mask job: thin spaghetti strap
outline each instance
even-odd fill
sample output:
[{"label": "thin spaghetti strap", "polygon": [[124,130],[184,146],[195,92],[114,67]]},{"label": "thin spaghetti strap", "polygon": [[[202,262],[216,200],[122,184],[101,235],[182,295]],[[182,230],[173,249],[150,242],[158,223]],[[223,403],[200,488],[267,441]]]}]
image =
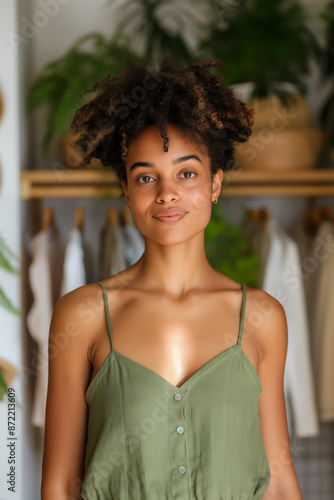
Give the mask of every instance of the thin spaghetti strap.
[{"label": "thin spaghetti strap", "polygon": [[110,339],[111,349],[113,350],[112,336],[111,329],[111,325],[110,316],[109,307],[107,299],[106,290],[104,286],[98,281],[95,282],[101,287],[103,294],[104,303],[106,316],[108,333]]},{"label": "thin spaghetti strap", "polygon": [[244,321],[244,317],[246,301],[246,297],[247,291],[246,286],[243,282],[242,285],[243,296],[242,301],[242,309],[240,323],[238,337],[238,344],[240,347],[241,343],[243,330]]}]

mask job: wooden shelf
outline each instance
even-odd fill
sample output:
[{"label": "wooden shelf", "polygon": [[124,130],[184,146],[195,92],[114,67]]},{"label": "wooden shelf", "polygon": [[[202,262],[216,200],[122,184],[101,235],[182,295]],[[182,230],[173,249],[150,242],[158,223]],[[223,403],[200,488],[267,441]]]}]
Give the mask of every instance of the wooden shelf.
[{"label": "wooden shelf", "polygon": [[21,200],[44,198],[95,198],[118,197],[123,193],[116,176],[113,172],[101,169],[79,169],[77,170],[27,170],[21,172]]},{"label": "wooden shelf", "polygon": [[[284,170],[276,171],[259,169],[255,170],[236,169],[225,173],[222,191],[222,197],[263,196],[306,196],[313,197],[334,195],[334,169],[312,169]],[[27,170],[21,172],[21,200],[44,198],[92,198],[119,197],[122,193],[117,177],[113,172],[100,169],[80,169],[76,170]]]},{"label": "wooden shelf", "polygon": [[309,196],[309,197],[334,195],[334,169],[309,169],[265,170],[261,169],[255,170],[241,170],[237,169],[225,173],[223,185],[223,196]]}]

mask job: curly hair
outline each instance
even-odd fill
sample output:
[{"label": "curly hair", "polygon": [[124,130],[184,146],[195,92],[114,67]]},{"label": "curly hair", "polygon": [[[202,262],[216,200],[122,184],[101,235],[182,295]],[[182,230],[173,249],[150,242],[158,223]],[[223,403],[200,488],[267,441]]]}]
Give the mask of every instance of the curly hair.
[{"label": "curly hair", "polygon": [[123,74],[117,77],[107,76],[90,88],[88,92],[95,92],[94,96],[76,112],[71,127],[80,134],[76,144],[83,158],[82,165],[89,163],[92,158],[99,158],[103,165],[113,169],[121,181],[127,181],[125,163],[129,146],[132,140],[138,137],[147,126],[154,125],[159,128],[163,142],[163,150],[168,152],[168,124],[178,126],[184,135],[200,145],[205,146],[210,160],[211,175],[215,174],[219,168],[225,171],[230,170],[233,165],[234,143],[245,142],[251,133],[253,110],[247,109],[246,105],[235,96],[233,90],[223,85],[222,79],[212,74],[211,68],[226,69],[225,64],[221,61],[202,61],[177,67],[169,56],[164,56],[156,70],[149,70],[146,66],[129,62]]}]

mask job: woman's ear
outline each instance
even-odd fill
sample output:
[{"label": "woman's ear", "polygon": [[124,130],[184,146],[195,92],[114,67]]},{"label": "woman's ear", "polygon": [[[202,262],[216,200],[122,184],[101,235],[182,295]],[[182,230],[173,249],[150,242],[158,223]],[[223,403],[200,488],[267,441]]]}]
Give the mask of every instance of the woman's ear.
[{"label": "woman's ear", "polygon": [[121,184],[124,192],[125,198],[128,204],[130,204],[128,192],[127,185],[126,181],[121,181]]},{"label": "woman's ear", "polygon": [[214,174],[212,182],[212,201],[217,200],[221,192],[221,186],[223,179],[223,171],[224,170],[220,169]]}]

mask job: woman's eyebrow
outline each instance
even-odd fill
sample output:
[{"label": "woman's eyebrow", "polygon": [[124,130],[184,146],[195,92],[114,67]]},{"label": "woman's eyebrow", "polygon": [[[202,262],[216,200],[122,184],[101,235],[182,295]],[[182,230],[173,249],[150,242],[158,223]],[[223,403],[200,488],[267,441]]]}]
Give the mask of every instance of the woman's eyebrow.
[{"label": "woman's eyebrow", "polygon": [[154,168],[154,164],[147,162],[135,162],[130,168],[130,172],[136,168],[143,167],[147,167]]},{"label": "woman's eyebrow", "polygon": [[[175,160],[173,160],[173,164],[176,165],[182,163],[191,159],[194,159],[202,163],[200,159],[197,155],[188,155],[179,158]],[[155,166],[153,163],[145,162],[135,162],[130,168],[130,172],[136,168],[143,167],[155,168]]]},{"label": "woman's eyebrow", "polygon": [[181,157],[173,161],[173,163],[174,165],[187,161],[191,159],[194,159],[202,163],[200,159],[197,155],[191,154],[193,155],[189,155]]}]

